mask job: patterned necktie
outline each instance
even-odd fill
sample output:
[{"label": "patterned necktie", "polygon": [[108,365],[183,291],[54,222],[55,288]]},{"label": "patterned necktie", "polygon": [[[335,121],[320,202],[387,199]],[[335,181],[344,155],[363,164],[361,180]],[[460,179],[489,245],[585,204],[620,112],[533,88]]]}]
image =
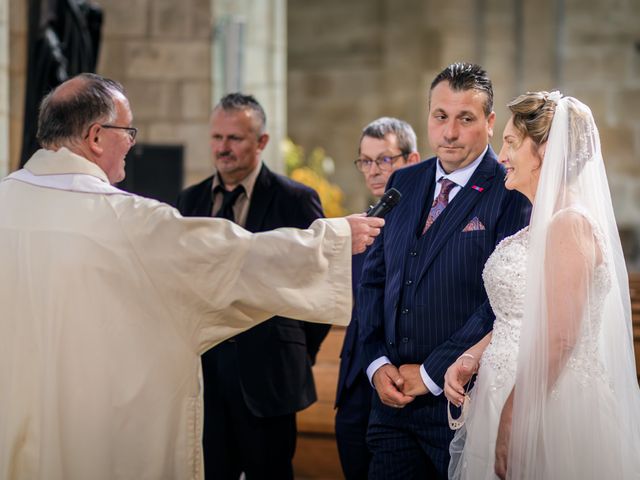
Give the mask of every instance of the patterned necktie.
[{"label": "patterned necktie", "polygon": [[227,191],[222,185],[217,185],[213,192],[218,192],[222,193],[223,197],[222,204],[220,208],[217,213],[215,213],[214,217],[225,218],[231,221],[235,221],[235,216],[233,211],[233,207],[236,201],[241,194],[244,193],[244,188],[242,185],[238,185],[235,189],[231,191]]},{"label": "patterned necktie", "polygon": [[424,235],[431,226],[448,205],[450,191],[458,184],[444,177],[439,180],[441,185],[441,189],[439,194],[434,201],[430,211],[422,233]]}]

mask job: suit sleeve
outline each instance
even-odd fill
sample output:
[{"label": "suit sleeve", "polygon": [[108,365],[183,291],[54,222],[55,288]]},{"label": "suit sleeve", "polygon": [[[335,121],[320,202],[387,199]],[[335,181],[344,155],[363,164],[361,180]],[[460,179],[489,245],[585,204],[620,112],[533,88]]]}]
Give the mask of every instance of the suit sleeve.
[{"label": "suit sleeve", "polygon": [[191,186],[180,192],[177,198],[176,207],[182,216],[210,216],[212,203],[212,193],[211,186],[213,181],[213,177],[209,177],[199,184]]},{"label": "suit sleeve", "polygon": [[365,260],[360,284],[358,289],[356,303],[356,310],[359,323],[359,341],[363,347],[363,371],[375,360],[383,356],[389,357],[385,341],[384,316],[384,305],[386,270],[384,250],[384,229],[376,239]]},{"label": "suit sleeve", "polygon": [[[487,299],[471,316],[460,329],[453,334],[449,339],[432,351],[428,358],[423,362],[423,366],[430,378],[438,385],[442,387],[444,383],[444,375],[448,367],[468,348],[476,343],[492,330],[495,315]],[[531,208],[527,198],[516,192],[510,192],[505,198],[506,206],[496,225],[496,245],[503,239],[513,234],[528,225]]]},{"label": "suit sleeve", "polygon": [[176,207],[179,212],[184,216],[192,216],[192,212],[194,208],[194,205],[195,187],[191,187],[181,191],[178,195],[176,202]]},{"label": "suit sleeve", "polygon": [[184,217],[186,208],[185,201],[185,192],[183,191],[179,193],[179,194],[176,201],[176,208]]},{"label": "suit sleeve", "polygon": [[[363,367],[364,372],[374,360],[384,356],[391,357],[386,347],[384,318],[385,312],[385,292],[387,275],[384,242],[387,229],[383,228],[380,234],[369,249],[364,262],[362,273],[356,296],[356,314],[359,324],[359,336],[358,340],[363,348]],[[395,172],[388,181],[387,188],[394,187]]]}]

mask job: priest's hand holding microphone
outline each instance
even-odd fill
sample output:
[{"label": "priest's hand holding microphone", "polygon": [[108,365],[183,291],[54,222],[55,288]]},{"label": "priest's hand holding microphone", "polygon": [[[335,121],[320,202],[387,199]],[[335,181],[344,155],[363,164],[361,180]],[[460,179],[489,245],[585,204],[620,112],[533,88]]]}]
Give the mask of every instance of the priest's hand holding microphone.
[{"label": "priest's hand holding microphone", "polygon": [[379,235],[381,227],[385,225],[383,218],[401,199],[401,195],[398,190],[391,188],[386,192],[375,205],[370,207],[368,211],[364,214],[356,214],[345,217],[350,225],[352,233],[352,254],[358,254],[364,252],[368,246],[372,244],[376,236]]}]

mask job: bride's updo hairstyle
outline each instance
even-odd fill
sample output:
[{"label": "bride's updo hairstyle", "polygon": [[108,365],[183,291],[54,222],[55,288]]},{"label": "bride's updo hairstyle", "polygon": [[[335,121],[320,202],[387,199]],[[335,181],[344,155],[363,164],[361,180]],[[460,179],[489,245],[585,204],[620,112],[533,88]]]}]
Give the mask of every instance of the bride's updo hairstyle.
[{"label": "bride's updo hairstyle", "polygon": [[529,92],[519,96],[510,102],[507,106],[512,114],[512,119],[515,129],[521,134],[522,138],[530,137],[537,148],[547,141],[557,103],[549,99],[549,93],[544,91],[540,92]]},{"label": "bride's updo hairstyle", "polygon": [[[541,92],[529,92],[519,96],[507,105],[511,113],[514,127],[521,135],[523,139],[527,137],[531,138],[536,148],[546,143],[548,139],[557,104],[562,96],[559,92]],[[585,105],[568,98],[568,142],[566,154],[568,160],[566,165],[565,180],[567,184],[572,184],[582,170],[586,162],[592,157],[595,147],[589,140],[595,138],[590,130],[594,124],[590,110]]]}]

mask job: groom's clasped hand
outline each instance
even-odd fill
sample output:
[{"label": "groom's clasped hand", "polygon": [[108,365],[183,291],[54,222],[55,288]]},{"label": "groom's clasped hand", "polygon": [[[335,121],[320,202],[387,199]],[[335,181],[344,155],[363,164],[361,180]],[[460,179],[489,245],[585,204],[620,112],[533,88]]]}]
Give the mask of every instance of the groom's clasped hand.
[{"label": "groom's clasped hand", "polygon": [[[392,408],[402,408],[414,400],[416,396],[430,393],[421,377],[419,364],[405,364],[398,368],[391,364],[386,364],[379,368],[373,376],[373,384],[382,403]],[[444,392],[448,399],[457,406],[462,406],[466,385],[477,370],[477,362],[461,356],[446,372]]]},{"label": "groom's clasped hand", "polygon": [[[391,364],[386,364],[379,368],[373,376],[373,384],[382,403],[388,406],[396,408],[402,408],[414,400],[416,396],[430,393],[421,377],[419,364],[408,364],[402,365],[398,368]],[[448,399],[457,406],[462,406],[465,390],[465,386],[477,371],[477,361],[461,356],[455,363],[450,366],[445,375],[445,385],[444,392]]]},{"label": "groom's clasped hand", "polygon": [[391,364],[385,364],[377,370],[373,376],[373,383],[375,388],[382,403],[390,407],[398,408],[402,408],[411,402],[415,399],[415,394],[406,394],[411,388],[410,380],[405,378],[398,368]]},{"label": "groom's clasped hand", "polygon": [[386,364],[379,368],[375,373],[373,377],[374,386],[382,403],[388,406],[396,408],[402,408],[414,400],[416,396],[425,394],[429,392],[421,377],[419,364],[409,364],[403,365],[398,368],[391,364]]}]

